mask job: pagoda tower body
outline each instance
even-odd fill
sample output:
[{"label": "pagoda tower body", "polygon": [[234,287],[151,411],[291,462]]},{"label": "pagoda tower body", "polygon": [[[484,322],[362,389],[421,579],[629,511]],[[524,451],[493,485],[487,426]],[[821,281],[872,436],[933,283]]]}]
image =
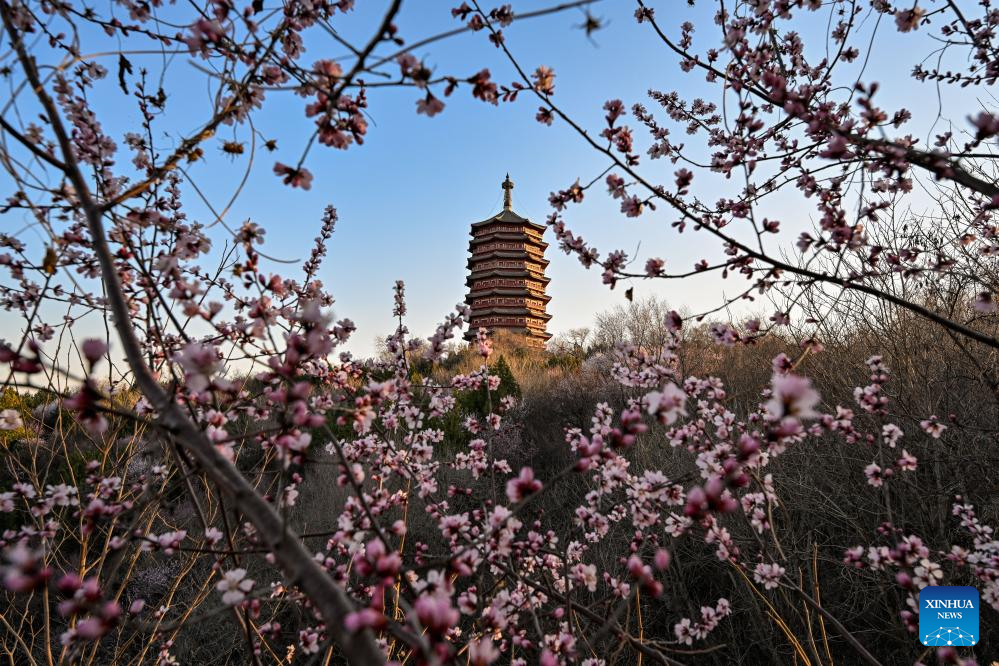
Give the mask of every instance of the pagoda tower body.
[{"label": "pagoda tower body", "polygon": [[544,273],[549,262],[543,257],[548,244],[542,240],[545,228],[513,212],[511,192],[513,185],[508,175],[502,186],[504,190],[504,206],[502,211],[491,218],[471,225],[471,232],[467,303],[471,309],[470,327],[464,338],[473,340],[479,328],[510,331],[523,338],[526,346],[542,348],[551,336],[547,331],[547,322],[551,318],[546,309],[550,297],[545,293],[549,280]]}]

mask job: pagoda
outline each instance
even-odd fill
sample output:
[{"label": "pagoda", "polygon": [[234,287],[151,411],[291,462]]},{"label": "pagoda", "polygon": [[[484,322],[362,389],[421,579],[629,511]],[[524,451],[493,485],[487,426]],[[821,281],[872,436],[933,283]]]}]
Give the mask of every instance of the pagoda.
[{"label": "pagoda", "polygon": [[551,336],[546,329],[550,316],[545,309],[550,298],[545,292],[549,279],[544,275],[548,262],[543,255],[548,245],[542,239],[546,227],[534,223],[512,211],[512,190],[514,186],[508,175],[502,185],[504,192],[503,210],[492,218],[471,224],[470,256],[468,263],[469,275],[467,279],[469,290],[466,302],[471,309],[470,327],[464,339],[473,340],[479,328],[510,331],[521,337],[527,346],[542,348]]}]

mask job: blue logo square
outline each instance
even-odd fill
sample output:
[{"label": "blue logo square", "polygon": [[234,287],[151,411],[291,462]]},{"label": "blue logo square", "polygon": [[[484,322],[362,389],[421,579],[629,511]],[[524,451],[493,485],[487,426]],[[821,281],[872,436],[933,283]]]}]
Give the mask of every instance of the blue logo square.
[{"label": "blue logo square", "polygon": [[975,646],[980,638],[979,629],[979,593],[976,588],[969,586],[928,586],[919,591],[919,628],[920,642],[927,646]]}]

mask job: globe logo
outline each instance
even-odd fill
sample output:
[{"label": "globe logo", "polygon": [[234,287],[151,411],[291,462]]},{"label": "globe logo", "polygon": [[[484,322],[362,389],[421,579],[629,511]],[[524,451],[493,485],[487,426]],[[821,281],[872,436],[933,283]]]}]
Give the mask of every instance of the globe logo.
[{"label": "globe logo", "polygon": [[979,638],[979,593],[976,588],[969,586],[927,586],[919,592],[919,630],[920,642],[926,646],[975,646]]}]

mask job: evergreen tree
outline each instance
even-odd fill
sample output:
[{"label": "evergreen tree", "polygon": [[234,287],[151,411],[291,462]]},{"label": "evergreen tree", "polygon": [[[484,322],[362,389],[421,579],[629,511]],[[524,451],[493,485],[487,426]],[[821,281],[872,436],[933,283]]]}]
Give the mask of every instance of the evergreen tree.
[{"label": "evergreen tree", "polygon": [[498,388],[490,394],[484,384],[480,389],[463,393],[458,399],[459,408],[464,415],[486,416],[490,410],[490,399],[492,404],[492,411],[498,410],[500,399],[510,395],[520,398],[521,390],[504,356],[500,355],[497,361],[489,370],[489,374],[500,377],[500,383]]}]

